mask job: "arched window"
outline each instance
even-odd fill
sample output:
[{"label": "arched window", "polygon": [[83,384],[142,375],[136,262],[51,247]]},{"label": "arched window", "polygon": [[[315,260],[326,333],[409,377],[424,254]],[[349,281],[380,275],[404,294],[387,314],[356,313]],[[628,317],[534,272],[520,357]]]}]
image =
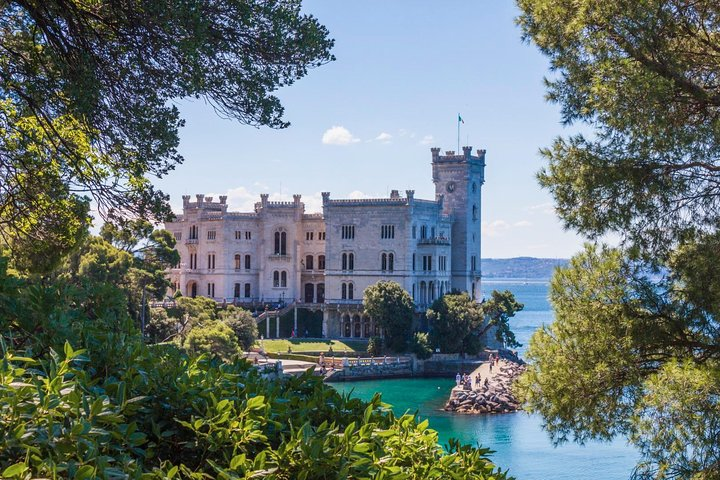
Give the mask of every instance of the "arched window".
[{"label": "arched window", "polygon": [[391,273],[394,269],[394,255],[393,253],[389,253],[388,256],[388,269]]},{"label": "arched window", "polygon": [[349,253],[348,256],[348,270],[354,270],[354,253]]},{"label": "arched window", "polygon": [[235,283],[234,286],[234,298],[239,298],[240,296],[241,283]]},{"label": "arched window", "polygon": [[273,274],[273,286],[275,287],[279,287],[280,285],[280,275],[279,271],[274,271]]},{"label": "arched window", "polygon": [[241,268],[242,258],[240,254],[236,254],[234,257],[234,260],[235,270],[240,270]]},{"label": "arched window", "polygon": [[305,263],[306,269],[311,270],[315,269],[314,268],[314,259],[313,255],[306,255],[306,261]]},{"label": "arched window", "polygon": [[348,293],[348,299],[352,300],[354,297],[354,287],[352,283],[348,283],[348,289],[347,287]]},{"label": "arched window", "polygon": [[342,283],[341,286],[341,299],[347,299],[347,287],[346,283]]},{"label": "arched window", "polygon": [[426,225],[422,225],[420,231],[420,238],[422,239],[426,239],[427,237],[427,227]]},{"label": "arched window", "polygon": [[287,252],[286,247],[286,232],[281,232],[280,255],[286,255]]},{"label": "arched window", "polygon": [[381,256],[381,270],[385,271],[387,268],[387,255],[386,253],[382,253]]},{"label": "arched window", "polygon": [[476,205],[473,205],[472,210],[472,216],[473,220],[477,220],[477,215],[478,209]]},{"label": "arched window", "polygon": [[347,270],[347,254],[343,252],[341,257],[342,259],[342,270]]},{"label": "arched window", "polygon": [[251,296],[251,284],[249,283],[245,283],[244,290],[244,295],[246,298],[250,298]]},{"label": "arched window", "polygon": [[190,227],[189,238],[189,239],[193,240],[197,240],[198,236],[198,227],[195,225],[194,225]]},{"label": "arched window", "polygon": [[318,258],[318,269],[320,270],[324,270],[325,268],[325,255],[319,255]]},{"label": "arched window", "polygon": [[287,287],[287,273],[286,271],[282,271],[281,274],[281,279],[280,286],[284,288]]},{"label": "arched window", "polygon": [[279,255],[281,250],[280,236],[280,232],[278,230],[274,235],[274,254]]},{"label": "arched window", "polygon": [[248,253],[248,255],[245,255],[245,268],[246,270],[250,270],[251,268],[251,257]]}]

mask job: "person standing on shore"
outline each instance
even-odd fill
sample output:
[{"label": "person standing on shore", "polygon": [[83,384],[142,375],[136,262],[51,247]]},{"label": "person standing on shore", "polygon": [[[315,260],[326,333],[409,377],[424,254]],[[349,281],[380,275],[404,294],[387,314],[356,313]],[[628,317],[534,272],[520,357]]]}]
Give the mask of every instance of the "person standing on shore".
[{"label": "person standing on shore", "polygon": [[455,379],[456,383],[456,386],[459,386],[461,382],[462,378],[459,372],[456,375]]}]

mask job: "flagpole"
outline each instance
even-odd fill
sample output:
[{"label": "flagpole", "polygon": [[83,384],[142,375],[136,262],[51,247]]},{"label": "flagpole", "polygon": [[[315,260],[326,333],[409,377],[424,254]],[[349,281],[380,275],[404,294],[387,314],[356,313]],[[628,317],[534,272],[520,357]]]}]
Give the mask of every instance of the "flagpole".
[{"label": "flagpole", "polygon": [[457,125],[457,147],[456,154],[459,154],[460,132],[460,115],[458,112]]}]

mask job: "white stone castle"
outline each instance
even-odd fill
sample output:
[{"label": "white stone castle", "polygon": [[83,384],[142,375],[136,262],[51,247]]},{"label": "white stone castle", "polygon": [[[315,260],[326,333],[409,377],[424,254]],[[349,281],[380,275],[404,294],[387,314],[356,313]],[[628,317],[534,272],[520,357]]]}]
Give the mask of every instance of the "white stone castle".
[{"label": "white stone castle", "polygon": [[[332,199],[329,192],[322,192],[323,213],[305,213],[300,194],[291,202],[270,202],[267,194],[261,194],[253,212],[228,212],[225,195],[214,203],[213,198],[197,194],[195,203],[183,195],[183,213],[164,227],[175,235],[182,263],[169,274],[174,289],[186,296],[206,296],[221,302],[240,304],[254,310],[267,310],[269,305],[287,305],[296,308],[295,329],[297,333],[297,307],[322,312],[321,335],[333,338],[364,338],[380,334],[374,320],[363,314],[362,301],[364,289],[380,280],[394,280],[411,294],[418,311],[424,311],[435,299],[452,290],[466,291],[474,298],[480,297],[481,188],[484,182],[485,150],[477,150],[477,156],[472,156],[472,147],[463,147],[462,155],[450,150],[441,156],[439,148],[431,148],[435,200],[415,199],[413,190],[407,190],[404,197],[394,189],[389,198],[369,199]],[[272,336],[268,319],[266,336]]]}]

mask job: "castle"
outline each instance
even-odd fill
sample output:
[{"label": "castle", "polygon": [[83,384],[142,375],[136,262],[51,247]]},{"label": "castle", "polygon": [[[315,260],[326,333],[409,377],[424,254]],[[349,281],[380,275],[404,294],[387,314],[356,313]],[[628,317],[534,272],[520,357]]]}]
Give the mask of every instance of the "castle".
[{"label": "castle", "polygon": [[[442,155],[439,148],[432,148],[432,178],[435,188],[435,200],[415,199],[413,190],[407,190],[404,197],[395,189],[387,199],[333,199],[328,191],[322,193],[323,213],[305,213],[301,195],[294,195],[292,202],[270,201],[267,194],[261,194],[253,212],[228,212],[225,195],[216,202],[212,198],[197,194],[194,203],[189,196],[183,196],[183,213],[164,227],[175,235],[182,262],[168,273],[173,287],[186,296],[203,295],[224,302],[241,304],[256,309],[269,302],[295,306],[295,326],[297,330],[297,307],[322,313],[320,334],[332,338],[366,338],[380,333],[375,321],[362,312],[363,289],[381,280],[395,281],[411,294],[418,311],[424,311],[435,299],[452,290],[466,291],[474,298],[480,297],[481,188],[484,182],[485,150],[477,150],[475,157],[471,147],[463,147],[461,155],[451,150]],[[266,336],[272,336],[268,319]]]}]

